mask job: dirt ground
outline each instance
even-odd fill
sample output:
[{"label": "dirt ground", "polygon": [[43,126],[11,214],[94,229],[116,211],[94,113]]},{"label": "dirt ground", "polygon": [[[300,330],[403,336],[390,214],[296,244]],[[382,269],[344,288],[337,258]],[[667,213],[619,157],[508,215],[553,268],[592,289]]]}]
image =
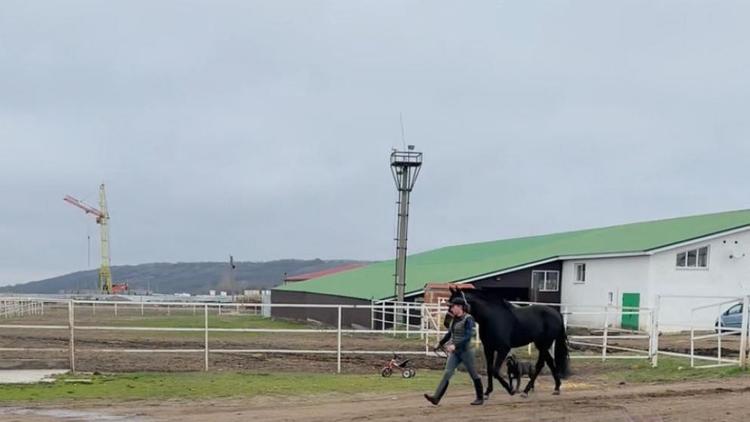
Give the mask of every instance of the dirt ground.
[{"label": "dirt ground", "polygon": [[53,407],[0,407],[0,419],[7,421],[29,421],[34,422],[92,420],[164,421],[179,420],[185,422],[213,420],[230,421],[260,420],[265,421],[407,421],[411,422],[440,420],[460,414],[463,420],[482,421],[597,421],[659,422],[664,421],[746,421],[750,414],[750,407],[745,404],[750,395],[750,378],[745,377],[728,380],[692,382],[655,385],[621,385],[607,387],[571,382],[564,385],[562,396],[551,396],[550,383],[543,382],[529,398],[513,397],[498,392],[483,406],[469,406],[472,396],[467,387],[450,389],[440,406],[435,407],[426,402],[417,392],[400,396],[377,394],[310,396],[292,399],[261,397],[245,400],[216,399],[203,401],[131,402],[124,404],[85,402]]},{"label": "dirt ground", "polygon": [[[329,421],[378,420],[431,421],[451,415],[458,408],[468,420],[561,421],[745,421],[750,415],[750,406],[743,405],[750,391],[750,377],[708,381],[645,385],[613,385],[602,382],[602,378],[580,360],[575,362],[575,376],[563,385],[563,395],[556,397],[550,394],[551,380],[540,379],[537,389],[528,399],[508,396],[498,390],[484,407],[468,406],[472,398],[468,387],[458,386],[450,390],[440,407],[432,407],[417,392],[399,396],[378,394],[308,396],[300,398],[257,397],[248,400],[220,399],[197,401],[139,401],[123,403],[77,402],[64,405],[0,407],[0,420],[21,421],[79,420],[144,421],[179,420],[186,422],[211,420],[234,421],[258,420],[269,421]],[[77,368],[82,371],[121,372],[144,371],[200,371],[203,367],[203,353],[96,353],[83,350],[97,348],[120,349],[152,348],[203,349],[203,333],[177,333],[80,330],[76,332]],[[58,348],[59,352],[0,352],[0,367],[27,368],[58,367],[67,365],[68,334],[66,330],[34,330],[0,329],[0,347]],[[336,355],[280,354],[234,354],[212,353],[210,359],[211,370],[334,372],[336,367]],[[211,333],[210,348],[290,349],[295,348],[336,350],[336,334],[265,334]],[[343,336],[343,350],[424,350],[424,342],[417,339],[401,339],[390,336],[357,334]],[[378,371],[387,356],[378,355],[343,355],[342,368],[345,373],[370,373]],[[688,336],[660,336],[660,349],[685,353],[690,350]],[[436,357],[417,356],[416,367],[441,369],[445,361]],[[610,344],[646,349],[646,341],[610,339]],[[708,355],[717,353],[715,340],[699,342],[696,349]],[[572,346],[573,353],[600,353],[601,349]],[[725,355],[732,355],[736,339],[728,339],[723,345]],[[23,323],[50,324],[49,320],[26,318]],[[102,322],[91,315],[90,322]],[[81,324],[87,320],[79,315]]]}]

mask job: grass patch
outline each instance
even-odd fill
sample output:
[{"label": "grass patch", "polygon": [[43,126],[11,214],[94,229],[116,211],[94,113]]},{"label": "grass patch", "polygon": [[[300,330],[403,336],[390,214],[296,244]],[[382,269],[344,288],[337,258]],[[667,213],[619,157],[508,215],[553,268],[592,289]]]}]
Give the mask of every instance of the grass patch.
[{"label": "grass patch", "polygon": [[[432,392],[439,381],[442,372],[423,370],[413,379],[403,379],[399,377],[383,378],[376,374],[368,375],[340,374],[294,374],[290,373],[270,374],[231,373],[225,372],[193,373],[142,373],[88,376],[60,376],[55,383],[11,386],[7,385],[0,386],[0,403],[19,402],[43,402],[77,399],[135,400],[144,399],[154,400],[179,399],[244,398],[259,396],[294,396],[337,393],[353,394],[366,393]],[[468,375],[458,372],[453,379],[452,386],[469,385]],[[71,379],[91,378],[91,384],[70,384],[64,380]]]},{"label": "grass patch", "polygon": [[[0,403],[29,402],[51,402],[75,399],[108,401],[233,398],[250,398],[258,396],[289,397],[337,393],[344,394],[373,393],[430,392],[436,387],[442,371],[420,370],[414,379],[402,379],[396,374],[390,378],[383,378],[376,374],[344,374],[278,373],[274,374],[225,372],[155,373],[138,373],[88,376],[82,374],[61,376],[54,383],[27,385],[0,385]],[[735,367],[700,369],[690,369],[688,359],[660,357],[658,368],[651,368],[647,360],[629,361],[588,362],[580,375],[573,374],[572,379],[602,379],[608,383],[667,383],[680,381],[714,379],[742,376],[747,376],[748,372]],[[459,388],[468,392],[469,382],[467,374],[459,371],[451,382],[452,389]],[[67,383],[66,379],[91,379],[91,384]]]},{"label": "grass patch", "polygon": [[660,356],[658,360],[658,368],[652,368],[649,360],[626,361],[622,360],[616,361],[611,360],[601,364],[604,376],[608,381],[617,382],[624,381],[630,383],[646,383],[671,382],[695,380],[716,379],[748,375],[748,373],[737,366],[733,366],[714,368],[691,368],[689,359]]}]

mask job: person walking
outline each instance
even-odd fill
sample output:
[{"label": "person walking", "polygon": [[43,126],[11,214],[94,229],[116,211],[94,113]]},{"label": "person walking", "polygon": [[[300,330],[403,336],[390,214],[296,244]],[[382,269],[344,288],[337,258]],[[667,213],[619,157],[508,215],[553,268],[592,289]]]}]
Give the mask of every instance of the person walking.
[{"label": "person walking", "polygon": [[453,317],[448,331],[439,343],[439,347],[443,347],[449,340],[453,343],[444,347],[449,355],[443,375],[434,395],[424,394],[425,398],[434,405],[438,404],[448,388],[449,382],[457,368],[462,362],[471,377],[475,390],[476,398],[470,405],[483,405],[483,388],[481,378],[475,369],[474,350],[472,339],[476,328],[476,324],[473,318],[469,313],[469,306],[463,297],[456,297],[449,302],[449,312]]}]

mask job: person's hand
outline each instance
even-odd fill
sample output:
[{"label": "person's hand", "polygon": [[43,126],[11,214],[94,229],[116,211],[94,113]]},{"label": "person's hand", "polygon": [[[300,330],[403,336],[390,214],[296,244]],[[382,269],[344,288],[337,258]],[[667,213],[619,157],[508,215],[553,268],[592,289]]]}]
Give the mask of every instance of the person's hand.
[{"label": "person's hand", "polygon": [[445,348],[448,353],[453,353],[455,350],[455,345],[453,344],[448,344]]}]

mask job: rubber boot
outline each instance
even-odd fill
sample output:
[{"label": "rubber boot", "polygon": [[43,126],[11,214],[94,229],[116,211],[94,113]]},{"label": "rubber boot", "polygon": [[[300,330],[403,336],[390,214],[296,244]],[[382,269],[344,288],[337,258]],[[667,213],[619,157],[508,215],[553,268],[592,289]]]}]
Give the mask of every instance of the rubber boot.
[{"label": "rubber boot", "polygon": [[483,392],[483,387],[481,378],[478,378],[473,380],[476,395],[476,399],[472,402],[471,401],[471,405],[481,405],[484,403]]},{"label": "rubber boot", "polygon": [[435,395],[424,394],[424,396],[430,403],[434,405],[438,405],[442,397],[445,393],[447,390],[449,382],[447,382],[443,385],[439,386],[439,387]]}]

